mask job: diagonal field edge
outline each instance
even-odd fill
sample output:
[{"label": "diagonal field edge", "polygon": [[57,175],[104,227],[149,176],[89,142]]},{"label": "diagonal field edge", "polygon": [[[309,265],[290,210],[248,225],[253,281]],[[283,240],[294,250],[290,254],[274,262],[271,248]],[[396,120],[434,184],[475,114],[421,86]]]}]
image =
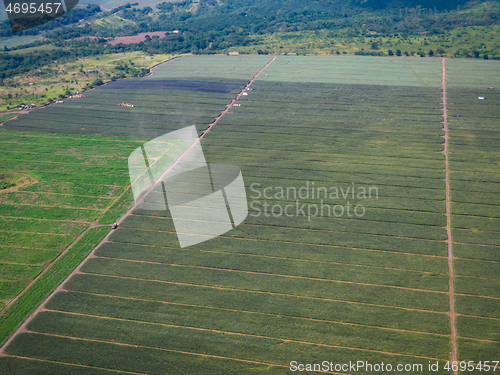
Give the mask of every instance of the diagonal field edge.
[{"label": "diagonal field edge", "polygon": [[[18,334],[26,331],[27,324],[31,321],[38,312],[42,310],[47,302],[58,292],[63,289],[63,285],[75,274],[78,273],[81,267],[88,259],[92,257],[96,249],[100,247],[103,243],[107,241],[112,232],[111,230],[108,234],[80,264],[43,302],[24,322],[8,340],[4,344],[0,349],[0,357],[6,356],[5,349]],[[199,138],[182,154],[179,157],[164,174],[170,171],[184,155],[187,152],[194,146],[200,142],[210,130],[229,110],[235,102],[270,64],[275,61],[277,56],[275,56],[263,67],[262,67],[238,95],[232,100],[215,120],[204,130]],[[68,251],[81,237],[91,229],[91,225],[77,237],[73,243],[69,246],[54,260],[52,264]],[[119,224],[137,207],[137,202],[116,222]],[[34,284],[39,277],[48,270],[49,266],[28,285],[21,293]],[[116,198],[116,202],[129,189],[131,185],[128,185],[121,194]],[[20,295],[19,295],[5,308],[8,308]],[[107,211],[105,209],[102,214]]]}]

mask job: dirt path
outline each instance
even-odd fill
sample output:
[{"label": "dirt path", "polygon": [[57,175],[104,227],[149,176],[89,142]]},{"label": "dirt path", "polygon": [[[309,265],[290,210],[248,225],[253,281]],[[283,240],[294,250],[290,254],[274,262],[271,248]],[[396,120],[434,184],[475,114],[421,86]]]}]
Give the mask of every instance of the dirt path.
[{"label": "dirt path", "polygon": [[[67,278],[46,298],[43,302],[24,322],[16,331],[5,343],[0,349],[0,356],[7,356],[4,351],[5,349],[16,336],[21,333],[27,331],[26,327],[39,311],[43,311],[47,302],[58,292],[64,290],[63,287],[66,282],[74,275],[80,272],[81,267],[85,264],[88,259],[94,257],[95,250],[99,248],[104,243],[108,241],[108,239],[112,232],[112,230],[93,250]],[[179,161],[179,160],[204,138],[207,132],[227,113],[234,103],[247,89],[256,79],[276,58],[275,55],[272,60],[267,63],[264,67],[260,69],[257,73],[237,96],[227,105],[225,110],[204,130],[199,138],[186,150],[181,154],[178,158],[165,172],[159,179],[160,181]],[[75,241],[58,256],[51,265],[58,259],[70,250],[73,245],[89,230],[92,228],[92,224],[76,238]],[[139,199],[117,222],[118,225],[136,209],[137,205],[141,203],[143,199]],[[26,287],[25,290],[31,286],[37,279],[51,267],[49,266]],[[156,186],[154,184],[144,193],[143,198]],[[20,293],[4,310],[14,302],[21,295]],[[122,195],[127,191],[130,186],[125,189]]]},{"label": "dirt path", "polygon": [[267,63],[264,67],[260,69],[257,73],[250,81],[245,87],[231,102],[226,108],[208,127],[205,131],[203,131],[199,139],[203,139],[207,133],[211,130],[211,128],[217,124],[218,122],[229,110],[232,107],[236,100],[240,100],[239,99],[247,89],[268,66],[273,62],[274,62],[277,56],[274,56],[272,60]]},{"label": "dirt path", "polygon": [[[445,144],[444,142],[445,168],[446,200],[447,235],[448,249],[449,286],[449,297],[450,309],[449,314],[450,318],[451,340],[451,361],[457,361],[457,349],[456,340],[457,336],[456,325],[455,299],[454,284],[453,258],[451,226],[451,209],[449,167],[449,153],[448,146],[449,136],[447,106],[446,72],[446,59],[442,58],[442,79],[443,101],[443,115],[444,119],[443,124],[444,136]],[[454,375],[458,375],[458,371],[454,371]]]},{"label": "dirt path", "polygon": [[4,123],[13,119],[17,119],[18,117],[18,115],[25,114],[31,112],[28,110],[18,110],[16,111],[4,112],[0,113],[1,116],[11,114],[17,114],[17,116],[7,119],[0,123],[0,126],[4,126]]}]

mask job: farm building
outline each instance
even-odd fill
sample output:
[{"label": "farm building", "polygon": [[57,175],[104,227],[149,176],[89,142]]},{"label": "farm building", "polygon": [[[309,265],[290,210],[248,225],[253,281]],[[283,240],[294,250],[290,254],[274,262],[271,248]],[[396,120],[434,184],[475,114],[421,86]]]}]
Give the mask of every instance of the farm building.
[{"label": "farm building", "polygon": [[32,103],[31,104],[23,105],[22,105],[18,108],[21,110],[27,109],[31,109],[37,106],[35,105],[37,104]]}]

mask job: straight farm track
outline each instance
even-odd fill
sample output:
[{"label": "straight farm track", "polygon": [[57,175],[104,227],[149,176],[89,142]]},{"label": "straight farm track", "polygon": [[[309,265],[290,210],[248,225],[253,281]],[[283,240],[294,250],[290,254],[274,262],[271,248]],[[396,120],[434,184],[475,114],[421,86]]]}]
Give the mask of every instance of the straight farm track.
[{"label": "straight farm track", "polygon": [[[498,227],[500,219],[498,156],[494,140],[498,135],[496,91],[484,93],[483,80],[497,63],[478,64],[477,87],[461,73],[471,62],[409,58],[316,57],[253,57],[183,57],[160,67],[150,79],[202,80],[250,84],[237,98],[196,94],[207,114],[217,107],[222,114],[199,128],[206,159],[211,163],[232,163],[241,168],[247,191],[249,214],[245,222],[223,235],[181,250],[169,211],[149,211],[132,207],[116,229],[37,312],[4,350],[0,370],[7,374],[57,373],[210,374],[289,374],[290,362],[343,364],[362,360],[374,364],[408,364],[406,373],[428,373],[428,362],[439,363],[437,374],[449,374],[444,365],[451,360],[494,360],[500,346]],[[163,100],[170,114],[183,107],[191,93],[178,93]],[[145,118],[144,128],[152,138],[160,128],[153,117]],[[469,96],[488,96],[488,101],[471,105]],[[167,131],[182,127],[179,121],[163,129]],[[112,120],[104,132],[118,131]],[[154,199],[160,192],[153,191],[144,199]],[[330,368],[327,373],[354,373]],[[38,125],[46,127],[45,118],[39,117]],[[446,92],[441,83],[446,75]],[[461,111],[460,119],[450,114]],[[366,368],[355,373],[369,374]],[[139,94],[126,91],[131,98]],[[445,123],[443,132],[443,96]]]}]

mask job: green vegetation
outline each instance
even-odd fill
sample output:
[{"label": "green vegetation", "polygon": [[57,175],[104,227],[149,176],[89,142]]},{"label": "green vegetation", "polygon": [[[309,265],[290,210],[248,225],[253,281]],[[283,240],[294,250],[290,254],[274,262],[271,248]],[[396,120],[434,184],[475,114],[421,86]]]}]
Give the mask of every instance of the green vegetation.
[{"label": "green vegetation", "polygon": [[[112,369],[154,371],[163,359],[149,360],[146,351],[160,355],[162,349],[258,361],[287,367],[289,355],[325,355],[333,351],[341,361],[385,356],[364,351],[369,348],[396,354],[383,359],[417,361],[420,355],[446,360],[449,356],[448,279],[447,273],[445,216],[440,104],[440,60],[367,58],[365,66],[361,57],[313,58],[278,57],[239,101],[241,107],[232,107],[202,142],[209,162],[231,162],[241,167],[246,185],[303,187],[307,182],[322,186],[376,186],[379,192],[373,199],[339,198],[329,204],[365,204],[366,216],[358,218],[257,216],[258,209],[252,206],[246,222],[227,234],[180,251],[169,213],[136,209],[81,268],[46,306],[51,311],[37,315],[28,328],[35,333],[19,335],[8,348],[8,353]],[[154,90],[94,89],[84,101],[69,101],[45,114],[36,111],[6,124],[12,128],[45,130],[52,126],[47,117],[57,117],[66,124],[64,131],[109,134],[128,131],[140,115],[143,134],[152,137],[191,123],[208,123],[234,96],[234,92],[222,94],[170,90],[160,93]],[[269,56],[251,57],[191,57],[175,60],[159,68],[143,82],[160,79],[246,82],[270,60]],[[104,362],[92,355],[75,354],[83,344],[92,350],[114,351],[113,361]],[[132,102],[137,105],[124,115],[112,102]],[[274,197],[267,202],[271,205],[286,205],[294,200]],[[170,123],[161,127],[156,116],[169,115]],[[116,160],[115,170],[122,170],[127,160]],[[138,363],[115,359],[124,357],[137,358]],[[314,197],[301,203],[320,204]],[[53,334],[77,338],[70,342]],[[178,365],[182,371],[190,371],[190,365]],[[211,366],[208,358],[197,367]],[[180,107],[189,113],[175,116]],[[97,122],[107,113],[106,124]],[[140,347],[115,346],[116,342]],[[131,198],[123,198],[123,210]],[[48,353],[41,345],[55,348]]]},{"label": "green vegetation", "polygon": [[6,187],[0,193],[0,271],[2,282],[2,290],[0,294],[1,309],[49,264],[86,228],[112,205],[128,183],[127,169],[115,167],[117,161],[126,159],[128,155],[136,146],[138,142],[117,138],[100,138],[85,136],[54,135],[40,132],[36,134],[13,131],[4,126],[1,131],[1,142],[4,151],[0,153],[2,161],[2,186]]},{"label": "green vegetation", "polygon": [[[56,293],[28,325],[29,332],[19,334],[6,349],[7,354],[26,357],[22,360],[7,355],[0,364],[23,374],[33,369],[31,360],[44,360],[44,371],[68,371],[66,366],[92,366],[100,369],[165,374],[165,362],[180,372],[215,374],[256,372],[264,362],[269,373],[286,373],[291,359],[305,363],[333,356],[340,363],[362,359],[376,363],[426,363],[420,356],[450,360],[449,298],[442,117],[441,59],[345,56],[300,57],[280,56],[261,74],[246,93],[201,141],[209,163],[231,163],[241,167],[250,206],[246,221],[222,236],[180,250],[170,213],[135,209],[68,281],[61,292]],[[17,208],[20,202],[34,203],[29,194],[69,190],[81,199],[60,198],[75,211],[88,211],[92,195],[102,198],[94,203],[92,220],[110,223],[130,206],[132,200],[127,179],[127,155],[145,140],[194,123],[203,131],[251,77],[270,60],[270,56],[190,57],[179,58],[156,69],[135,88],[112,86],[91,90],[85,99],[72,99],[6,122],[7,134],[31,134],[34,150],[47,154],[42,162],[24,149],[23,156],[6,161],[6,167],[32,165],[34,177],[47,183],[28,185],[22,194],[4,196]],[[455,280],[459,359],[475,358],[481,353],[492,355],[498,351],[498,334],[490,332],[498,315],[498,207],[497,128],[498,110],[496,90],[487,90],[486,86],[499,86],[496,61],[448,61],[452,222]],[[317,187],[377,187],[377,193],[370,198],[348,195],[321,199],[316,195],[298,199],[301,205],[364,206],[363,216],[303,215],[273,215],[275,208],[297,203],[295,197],[264,196],[266,186],[273,192],[280,187],[299,188],[313,185]],[[157,79],[233,82],[240,86],[224,93],[155,89],[150,87]],[[50,150],[66,147],[87,143],[78,175],[68,173],[62,165],[76,162],[71,151],[54,155]],[[46,223],[40,226],[45,235],[32,241],[49,241],[69,229]],[[34,217],[4,221],[7,228],[26,230],[38,223]],[[47,176],[65,171],[65,178],[48,182]],[[105,176],[114,176],[117,185],[104,184]],[[134,102],[135,108],[117,107],[119,102]],[[43,196],[36,200],[50,205],[54,198]],[[44,138],[46,130],[57,134],[50,142]],[[263,203],[269,204],[266,216]]]},{"label": "green vegetation", "polygon": [[0,174],[0,191],[6,189],[4,190],[9,189],[16,186],[17,184],[17,179],[18,181],[21,177],[22,176],[18,175],[3,173],[4,174]]},{"label": "green vegetation", "polygon": [[[455,283],[455,292],[471,296],[460,296],[456,305],[458,313],[485,317],[483,318],[464,316],[459,317],[457,328],[459,336],[494,341],[459,340],[460,354],[462,358],[477,356],[480,351],[482,356],[498,354],[498,329],[495,329],[496,321],[487,317],[498,318],[500,281],[499,271],[498,240],[500,233],[500,208],[498,184],[500,180],[498,141],[499,95],[495,86],[500,86],[500,78],[496,64],[490,61],[482,61],[472,65],[470,61],[459,61],[453,60],[447,62],[449,108],[451,135],[451,152],[450,159],[452,199],[452,219],[454,246],[454,255],[459,258],[454,262],[456,276]],[[477,99],[486,96],[486,101]],[[460,113],[460,118],[451,116]]]},{"label": "green vegetation", "polygon": [[49,269],[37,279],[35,283],[12,304],[0,317],[0,343],[3,343],[26,318],[31,313],[56,289],[83,260],[105,236],[109,232],[109,228],[95,228],[86,233],[73,245],[71,249],[53,263]]}]

